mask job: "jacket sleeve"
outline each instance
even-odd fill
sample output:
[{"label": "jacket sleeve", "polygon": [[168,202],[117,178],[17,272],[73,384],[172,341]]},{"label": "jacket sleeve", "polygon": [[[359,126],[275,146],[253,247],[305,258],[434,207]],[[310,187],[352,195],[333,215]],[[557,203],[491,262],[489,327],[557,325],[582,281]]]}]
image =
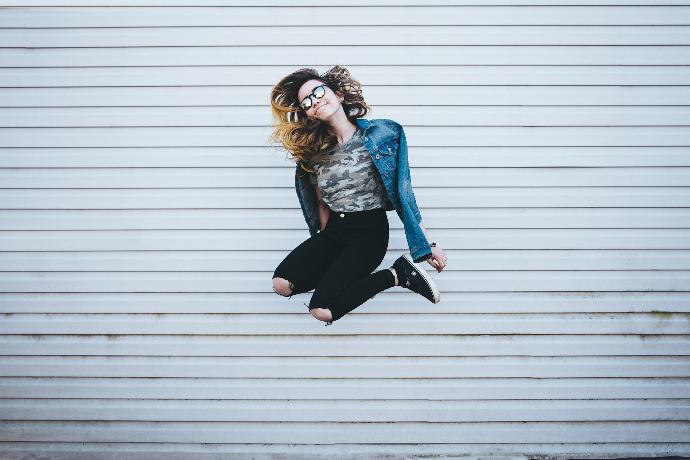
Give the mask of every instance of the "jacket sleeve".
[{"label": "jacket sleeve", "polygon": [[416,201],[413,189],[409,163],[408,158],[408,152],[404,128],[399,124],[399,150],[400,154],[399,161],[399,168],[403,168],[404,172],[404,177],[402,178],[405,182],[403,190],[404,190],[408,199],[414,215],[418,223],[421,223],[422,217]]},{"label": "jacket sleeve", "polygon": [[[405,134],[402,125],[398,124],[399,128],[398,141],[399,141],[398,176],[398,191],[402,207],[406,210],[401,212],[405,216],[405,211],[412,216],[408,219],[416,221],[416,227],[409,233],[406,225],[406,234],[411,256],[413,257],[414,262],[420,262],[426,260],[432,253],[430,245],[419,224],[421,223],[422,217],[416,202],[411,180],[411,176],[408,159],[408,152]],[[408,225],[413,224],[410,221]]]}]

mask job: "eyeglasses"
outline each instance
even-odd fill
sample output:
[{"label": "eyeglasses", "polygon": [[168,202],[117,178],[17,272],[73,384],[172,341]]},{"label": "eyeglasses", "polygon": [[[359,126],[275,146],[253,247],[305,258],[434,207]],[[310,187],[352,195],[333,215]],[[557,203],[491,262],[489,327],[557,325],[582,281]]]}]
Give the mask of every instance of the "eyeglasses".
[{"label": "eyeglasses", "polygon": [[317,99],[323,98],[326,92],[324,83],[314,88],[311,93],[302,100],[300,104],[300,107],[305,110],[309,109],[312,105],[312,96]]}]

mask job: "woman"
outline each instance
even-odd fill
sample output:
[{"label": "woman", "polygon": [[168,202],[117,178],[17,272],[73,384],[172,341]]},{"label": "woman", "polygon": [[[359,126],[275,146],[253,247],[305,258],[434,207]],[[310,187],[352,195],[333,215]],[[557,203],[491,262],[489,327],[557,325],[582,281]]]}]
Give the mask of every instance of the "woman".
[{"label": "woman", "polygon": [[[329,325],[382,291],[397,285],[417,293],[434,303],[440,302],[440,294],[434,281],[418,262],[425,260],[440,273],[445,268],[447,259],[442,248],[430,239],[421,222],[421,216],[412,190],[404,131],[396,121],[384,119],[369,120],[362,118],[370,109],[363,99],[360,85],[343,66],[336,66],[322,75],[310,68],[301,69],[283,78],[271,90],[271,104],[275,124],[271,139],[278,140],[297,160],[295,187],[311,236],[288,254],[273,272],[273,290],[280,295],[290,296],[316,289],[307,307],[313,316]],[[404,254],[388,268],[372,273],[385,257],[389,239],[389,227],[386,212],[395,209],[404,225],[410,254]]]}]

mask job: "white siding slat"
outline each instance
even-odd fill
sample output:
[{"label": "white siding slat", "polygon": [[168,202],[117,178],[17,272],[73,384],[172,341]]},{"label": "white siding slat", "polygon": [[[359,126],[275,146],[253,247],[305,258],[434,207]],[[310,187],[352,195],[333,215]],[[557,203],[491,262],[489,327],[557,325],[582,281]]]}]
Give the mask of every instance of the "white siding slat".
[{"label": "white siding slat", "polygon": [[[176,230],[209,229],[239,230],[248,228],[264,230],[275,229],[278,220],[282,229],[306,229],[304,218],[293,209],[276,211],[259,209],[253,210],[234,209],[226,210],[153,210],[0,210],[0,230],[71,230],[93,230],[172,229]],[[602,208],[566,208],[550,209],[528,208],[502,209],[459,209],[423,208],[425,225],[429,228],[441,227],[443,222],[454,221],[465,222],[464,228],[571,228],[690,228],[690,214],[683,208],[622,208],[618,209]],[[392,231],[403,229],[402,222],[393,216],[394,211],[389,211],[389,227]],[[187,263],[192,261],[186,253],[175,256]],[[501,263],[508,263],[516,255],[507,253]],[[3,260],[10,261],[16,256],[12,254],[0,254]],[[232,256],[243,259],[243,263],[252,263],[241,254]],[[262,254],[254,254],[259,259],[266,259]],[[152,259],[148,262],[141,260],[145,264],[158,262]],[[494,256],[483,254],[489,261]],[[588,256],[575,254],[575,259]],[[165,263],[176,262],[168,258]],[[41,261],[48,261],[42,255]],[[89,261],[82,258],[80,263]],[[568,254],[569,260],[574,255]]]},{"label": "white siding slat", "polygon": [[[690,291],[576,291],[562,292],[558,291],[452,292],[443,293],[444,301],[434,305],[426,304],[420,308],[419,299],[400,289],[391,289],[372,300],[365,309],[354,311],[352,315],[374,313],[453,313],[562,313],[566,312],[593,313],[650,313],[664,320],[670,312],[686,313],[690,305]],[[307,294],[297,295],[289,299],[277,296],[271,291],[256,293],[239,292],[199,293],[180,292],[92,293],[0,293],[0,311],[4,313],[133,313],[138,314],[163,313],[228,313],[228,305],[232,305],[232,312],[237,313],[302,314]]]},{"label": "white siding slat", "polygon": [[128,442],[103,443],[97,442],[3,442],[0,446],[0,452],[9,456],[26,455],[49,451],[51,460],[92,460],[99,457],[111,458],[126,453],[128,460],[218,460],[220,455],[235,459],[268,459],[276,457],[293,460],[301,460],[305,458],[334,457],[353,459],[365,457],[374,460],[385,460],[397,457],[457,456],[457,452],[462,452],[463,457],[470,456],[500,460],[524,460],[542,455],[545,450],[560,458],[573,458],[574,454],[584,458],[595,455],[605,458],[636,457],[656,457],[661,452],[669,456],[682,456],[687,453],[687,443],[658,442],[554,443],[526,443],[522,442],[490,444],[472,443],[458,443],[456,439],[452,442],[440,444],[405,443],[399,444],[393,443],[377,444],[374,452],[371,445],[354,444],[326,443],[322,440],[312,444],[276,443],[249,444],[240,442],[231,444],[187,443],[175,442],[173,447],[169,443],[147,442],[140,443]]},{"label": "white siding slat", "polygon": [[0,27],[34,28],[53,27],[58,23],[62,27],[94,27],[247,26],[284,26],[291,25],[310,27],[311,23],[305,25],[305,16],[314,15],[319,18],[319,24],[330,26],[348,24],[364,26],[397,25],[495,25],[603,25],[608,26],[631,25],[687,25],[686,19],[690,14],[689,6],[607,6],[460,6],[426,5],[404,6],[396,8],[363,4],[360,8],[348,2],[347,6],[330,6],[326,8],[315,8],[311,6],[275,6],[269,9],[262,6],[247,6],[239,8],[205,7],[170,7],[148,8],[107,6],[107,14],[96,8],[75,7],[71,8],[21,8],[9,9],[0,16]]},{"label": "white siding slat", "polygon": [[[667,126],[686,126],[690,117],[690,106],[684,106],[560,107],[443,107],[432,106],[394,107],[376,109],[377,117],[405,119],[409,125],[451,125],[464,127],[473,126],[483,127],[490,126],[566,126],[570,127],[613,126],[619,127],[660,125]],[[101,127],[123,126],[134,127],[161,126],[172,127],[235,125],[258,126],[266,124],[267,107],[153,107],[141,108],[133,107],[83,108],[0,108],[0,124],[5,127]]]},{"label": "white siding slat", "polygon": [[[430,7],[437,6],[536,6],[542,5],[547,6],[601,6],[601,0],[445,0],[440,4],[429,4]],[[138,0],[28,0],[5,0],[5,5],[19,7],[72,6],[109,6],[141,6]],[[262,0],[261,5],[273,7],[300,6],[317,6],[322,7],[345,6],[352,6],[351,1],[341,0]],[[198,0],[193,4],[198,7],[202,6],[227,7],[238,7],[257,6],[254,0]],[[361,3],[361,7],[380,6],[419,6],[419,0],[376,0]],[[658,0],[607,0],[605,5],[633,6],[631,5],[650,6],[658,5]],[[156,6],[189,6],[188,0],[148,0],[147,5]],[[665,0],[662,6],[671,5],[687,6],[687,0]]]},{"label": "white siding slat", "polygon": [[91,47],[162,46],[233,46],[241,42],[243,46],[300,45],[313,45],[313,36],[318,34],[320,45],[435,45],[439,43],[450,45],[680,45],[690,44],[690,32],[686,26],[657,25],[653,27],[643,26],[619,26],[615,27],[590,25],[586,27],[561,25],[537,26],[528,25],[495,27],[446,25],[414,25],[415,34],[410,34],[409,25],[393,23],[380,28],[353,25],[368,17],[370,13],[365,13],[351,23],[322,25],[318,24],[281,26],[280,42],[276,34],[268,33],[265,26],[230,27],[207,29],[170,26],[160,28],[146,27],[131,27],[123,34],[123,27],[78,29],[74,28],[31,28],[15,30],[0,30],[0,41],[6,47],[52,48],[57,47],[82,47],[85,42]]},{"label": "white siding slat", "polygon": [[431,379],[489,377],[497,378],[514,377],[528,378],[595,377],[689,377],[690,363],[683,357],[558,357],[507,356],[503,357],[281,357],[279,366],[274,357],[150,357],[146,356],[130,357],[107,356],[95,357],[33,357],[21,356],[17,357],[0,357],[0,376],[69,377],[183,377],[216,378],[358,378],[362,379],[381,378],[422,378]]},{"label": "white siding slat", "polygon": [[[0,189],[0,207],[4,209],[84,209],[171,209],[192,208],[215,209],[241,209],[248,213],[253,210],[270,209],[291,209],[301,216],[298,200],[293,187],[248,188],[183,189],[88,189],[87,194],[81,189]],[[611,207],[644,208],[657,206],[661,203],[668,207],[690,207],[690,194],[687,187],[590,187],[442,187],[428,188],[418,187],[415,181],[415,194],[422,209],[440,208],[549,207],[586,207],[590,208]],[[305,222],[294,238],[308,234]],[[394,211],[388,211],[389,224],[397,218]],[[466,227],[472,223],[462,223]]]},{"label": "white siding slat", "polygon": [[[294,171],[294,162],[285,150],[267,146],[221,147],[111,148],[92,148],[86,147],[77,149],[52,147],[40,148],[3,148],[0,157],[0,168],[87,168],[123,167],[130,168],[154,167],[159,168],[184,167],[190,168],[207,167],[278,167],[288,170],[287,175]],[[564,166],[576,167],[690,166],[690,150],[687,146],[661,147],[630,146],[626,147],[537,147],[478,147],[470,146],[436,147],[415,146],[410,151],[409,163],[414,170],[435,165],[443,168],[498,167],[557,167]],[[285,195],[282,191],[273,198],[277,200]]]},{"label": "white siding slat", "polygon": [[656,356],[684,355],[690,353],[690,337],[682,335],[641,336],[637,335],[517,335],[509,337],[463,336],[456,335],[418,336],[414,339],[391,336],[372,336],[340,337],[334,341],[330,337],[276,336],[186,336],[123,335],[115,336],[46,334],[42,335],[8,335],[0,338],[0,348],[2,355],[40,355],[44,356],[69,355],[92,356],[107,355],[130,356],[136,355],[159,356],[269,356],[279,349],[282,356],[513,356],[524,354],[531,356],[615,356]]},{"label": "white siding slat", "polygon": [[[400,441],[402,426],[390,423],[327,422],[302,422],[298,431],[292,424],[281,422],[260,422],[256,423],[240,422],[158,422],[30,421],[0,422],[0,441],[49,441],[58,442],[80,440],[95,442],[157,442],[178,443],[182,442],[233,443],[301,443],[317,444],[358,443],[393,444]],[[465,423],[439,422],[435,423],[417,422],[401,423],[404,427],[405,443],[442,443],[457,442],[460,436],[463,443],[478,443],[489,444],[510,442],[514,443],[585,442],[686,442],[690,433],[690,427],[686,421],[640,421],[633,424],[626,421],[614,421],[590,423],[574,422],[519,422],[469,422]]]},{"label": "white siding slat", "polygon": [[[331,60],[328,56],[338,56],[340,60],[357,65],[375,65],[384,62],[390,65],[405,65],[411,62],[421,66],[470,65],[643,65],[688,65],[690,61],[690,46],[685,45],[673,46],[660,45],[624,46],[626,52],[621,52],[621,46],[613,45],[590,46],[586,45],[502,46],[386,46],[378,45],[356,46],[330,46],[326,52],[324,46],[280,46],[279,54],[271,47],[172,47],[74,48],[39,48],[27,50],[12,48],[0,48],[0,61],[7,67],[61,67],[68,63],[73,67],[92,66],[98,67],[208,65],[228,66],[237,65],[265,65],[269,62],[273,65],[290,66],[328,66]],[[0,17],[0,24],[7,20],[7,13]],[[110,8],[108,15],[96,13],[105,18],[112,14]],[[304,62],[305,56],[316,61]],[[686,22],[685,17],[675,20]],[[335,20],[341,20],[333,13]]]},{"label": "white siding slat", "polygon": [[[352,314],[340,327],[341,333],[366,334],[611,334],[689,334],[690,330],[687,313],[617,313],[491,314],[453,313],[447,314],[427,312],[424,305],[418,305],[415,313],[393,315],[379,314]],[[243,314],[233,312],[232,305],[228,305],[226,312],[221,314],[124,314],[5,314],[0,330],[4,334],[208,334],[270,335],[280,325],[282,334],[329,334],[319,323],[305,321],[305,316],[309,316],[305,305],[295,309],[293,314],[277,315],[260,312]],[[2,375],[12,376],[11,365],[24,366],[29,360],[0,360],[6,368]],[[690,363],[681,356],[678,361],[670,360],[679,369],[690,369]],[[649,367],[656,364],[654,358],[649,358]],[[512,360],[506,360],[506,366],[513,366]],[[37,358],[36,364],[45,362],[41,358]],[[514,359],[524,365],[519,356]],[[274,358],[270,356],[264,359],[269,361]],[[676,374],[676,376],[690,376],[686,374]],[[41,363],[37,372],[44,368]],[[46,358],[45,363],[54,361]],[[123,372],[127,369],[123,363]],[[274,371],[283,372],[282,368]]]},{"label": "white siding slat", "polygon": [[[294,185],[294,172],[289,173],[283,168],[195,168],[191,169],[165,168],[14,168],[0,170],[0,183],[7,188],[162,188],[255,187],[278,186],[287,188]],[[459,183],[464,187],[500,186],[545,187],[582,186],[684,186],[690,185],[690,167],[581,168],[577,167],[546,168],[459,168],[455,170],[435,168],[419,168],[413,171],[413,184],[418,187],[451,187]]]},{"label": "white siding slat", "polygon": [[0,400],[0,410],[5,421],[44,420],[78,421],[83,420],[123,421],[226,422],[351,422],[373,423],[382,422],[457,422],[566,421],[686,421],[690,416],[690,401],[686,399],[654,400],[591,400],[539,401],[528,400],[516,401],[366,401],[366,405],[359,400],[276,401],[272,400],[184,401],[148,400],[123,401],[119,400],[42,400],[20,399],[16,400]]},{"label": "white siding slat", "polygon": [[524,460],[542,455],[545,450],[560,458],[572,458],[575,454],[584,457],[597,455],[603,458],[638,457],[642,456],[655,457],[661,452],[669,456],[682,456],[687,453],[687,443],[654,442],[560,443],[526,443],[522,442],[493,444],[469,443],[456,443],[457,439],[452,442],[440,444],[391,443],[377,444],[373,452],[371,445],[330,443],[319,441],[313,444],[273,443],[249,444],[240,442],[231,444],[187,443],[175,442],[174,447],[167,443],[148,442],[140,443],[117,442],[113,443],[83,442],[5,442],[0,445],[0,452],[10,456],[27,455],[49,451],[51,460],[92,460],[98,456],[106,458],[121,455],[125,452],[128,460],[218,460],[220,455],[235,459],[268,459],[275,457],[293,460],[301,460],[305,458],[334,457],[353,459],[365,457],[374,460],[385,460],[397,457],[457,456],[457,452],[462,452],[463,457],[470,456],[500,460]]},{"label": "white siding slat", "polygon": [[[21,272],[34,271],[56,272],[63,271],[104,271],[109,272],[131,271],[144,272],[251,271],[271,272],[282,257],[282,252],[271,251],[253,252],[238,250],[231,252],[221,250],[207,251],[161,251],[154,254],[150,251],[97,251],[64,253],[56,252],[27,252],[15,251],[0,253],[0,261],[4,270]],[[444,251],[453,263],[453,268],[446,268],[447,272],[458,270],[466,271],[471,270],[690,270],[690,250],[683,249],[671,250],[612,250],[583,249],[576,252],[571,250],[507,249],[489,255],[485,251],[448,248]],[[380,266],[390,266],[404,249],[400,248],[388,248],[396,253],[386,255]]]},{"label": "white siding slat", "polygon": [[0,398],[35,398],[38,394],[43,400],[51,398],[183,399],[198,400],[202,399],[305,400],[323,400],[323,393],[332,401],[347,399],[361,400],[364,394],[368,400],[456,400],[518,400],[597,399],[690,398],[690,378],[663,378],[568,377],[554,378],[487,378],[483,377],[434,379],[422,378],[369,378],[363,379],[341,378],[302,378],[278,379],[254,378],[187,378],[183,377],[165,378],[140,378],[136,377],[116,378],[68,377],[62,376],[58,378],[44,377],[7,377],[0,379]]},{"label": "white siding slat", "polygon": [[[535,127],[521,126],[499,127],[411,126],[404,120],[399,120],[404,125],[409,149],[419,146],[560,146],[616,146],[678,146],[687,147],[690,143],[690,130],[682,126],[629,127],[625,126],[591,127]],[[266,127],[241,126],[193,127],[123,127],[116,129],[103,127],[83,128],[3,128],[0,147],[70,147],[74,148],[91,147],[192,147],[279,146],[269,143],[270,128]],[[281,151],[282,158],[287,156]]]},{"label": "white siding slat", "polygon": [[[169,96],[182,88],[158,88],[158,86],[212,86],[201,89],[221,96],[207,105],[214,105],[223,101],[222,95],[228,85],[242,86],[242,91],[255,85],[262,85],[259,95],[251,99],[239,98],[235,102],[250,105],[267,104],[269,89],[278,79],[294,70],[294,66],[272,62],[271,66],[257,65],[233,66],[231,72],[224,66],[202,66],[177,62],[164,66],[114,66],[113,62],[88,62],[89,67],[64,67],[72,62],[60,60],[59,67],[37,66],[12,68],[5,66],[0,74],[0,84],[4,87],[17,87],[32,91],[39,87],[52,90],[59,81],[61,87],[76,87],[68,90],[138,91],[132,86],[144,86],[139,91],[166,92],[165,98],[172,104],[176,99]],[[389,87],[411,85],[445,86],[482,85],[509,85],[509,90],[520,90],[514,85],[647,85],[655,87],[666,85],[690,85],[690,67],[686,65],[655,66],[602,64],[594,66],[549,63],[537,66],[520,63],[513,65],[444,65],[418,66],[390,63],[380,66],[378,62],[370,65],[355,63],[347,66],[365,85]],[[404,87],[391,89],[403,90],[408,98],[414,92]],[[74,103],[69,99],[57,101],[62,106]],[[139,106],[148,99],[139,99],[131,105]],[[327,70],[328,66],[317,66],[320,72]],[[574,87],[572,94],[586,89]],[[681,93],[685,88],[675,88]],[[107,88],[112,86],[115,80],[117,87]],[[207,102],[203,98],[198,104]],[[363,94],[370,96],[366,89]]]},{"label": "white siding slat", "polygon": [[[540,109],[556,110],[554,106],[578,106],[585,106],[597,110],[604,106],[619,106],[615,110],[636,110],[641,114],[645,113],[641,108],[648,106],[665,106],[662,110],[685,110],[684,106],[690,104],[690,86],[606,86],[603,74],[598,85],[581,86],[563,85],[554,86],[462,85],[440,84],[426,85],[417,92],[410,92],[402,85],[362,85],[362,89],[375,117],[380,117],[378,107],[386,107],[390,117],[396,117],[403,109],[407,120],[414,116],[418,110],[426,111],[425,117],[433,116],[446,107],[471,105],[473,110],[485,106],[498,106],[511,111],[514,104],[526,108],[536,105]],[[37,113],[36,107],[64,108],[69,107],[99,107],[101,117],[110,114],[114,107],[126,107],[131,110],[139,110],[143,107],[182,107],[186,110],[196,110],[195,105],[205,105],[207,110],[228,107],[265,122],[268,105],[265,100],[270,92],[270,86],[229,85],[227,81],[221,86],[206,87],[199,85],[203,75],[189,79],[186,87],[88,87],[92,82],[88,77],[88,69],[78,69],[85,80],[72,82],[84,86],[36,88],[25,88],[26,79],[6,80],[6,85],[13,88],[0,88],[0,97],[5,107],[26,107]],[[41,73],[43,69],[36,69],[24,78],[32,78]],[[19,69],[3,69],[5,78]],[[206,112],[197,110],[196,116],[203,116]],[[62,80],[70,78],[69,74],[61,74]],[[4,123],[12,122],[12,118],[5,117]],[[410,109],[407,105],[416,105],[417,109]],[[409,67],[408,72],[414,72],[414,67]],[[56,69],[56,74],[66,69]],[[0,114],[4,114],[6,109],[1,109]],[[485,72],[491,72],[491,68],[486,68]],[[252,158],[256,162],[262,158]],[[148,77],[155,78],[152,72]],[[611,118],[608,123],[617,121]],[[656,68],[660,72],[665,68]]]},{"label": "white siding slat", "polygon": [[[4,231],[0,244],[0,251],[98,251],[106,248],[110,251],[156,250],[243,250],[247,251],[268,250],[286,252],[310,236],[306,230],[279,229],[275,230],[241,230],[114,230],[92,231]],[[497,249],[600,249],[659,249],[684,250],[689,247],[690,231],[684,228],[674,229],[577,229],[576,239],[572,230],[567,228],[541,229],[471,229],[459,228],[453,231],[441,228],[433,230],[449,249],[459,248],[488,250]],[[402,230],[392,229],[390,237],[389,250],[409,250]],[[663,271],[659,277],[672,275]],[[188,279],[194,275],[185,273],[184,277]]]}]

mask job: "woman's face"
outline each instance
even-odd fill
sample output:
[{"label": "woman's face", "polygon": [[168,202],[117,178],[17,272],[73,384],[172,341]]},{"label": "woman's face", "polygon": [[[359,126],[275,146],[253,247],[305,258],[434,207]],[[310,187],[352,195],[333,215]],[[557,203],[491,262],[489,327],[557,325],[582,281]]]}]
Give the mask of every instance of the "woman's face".
[{"label": "woman's face", "polygon": [[[325,84],[322,81],[314,79],[306,82],[301,86],[298,92],[298,101],[303,101],[307,96],[311,94],[311,101],[312,105],[305,112],[308,117],[323,120],[330,118],[333,114],[339,110],[343,110],[341,103],[343,98],[335,93]],[[326,92],[322,98],[316,98],[312,93],[313,89],[323,84]]]}]

